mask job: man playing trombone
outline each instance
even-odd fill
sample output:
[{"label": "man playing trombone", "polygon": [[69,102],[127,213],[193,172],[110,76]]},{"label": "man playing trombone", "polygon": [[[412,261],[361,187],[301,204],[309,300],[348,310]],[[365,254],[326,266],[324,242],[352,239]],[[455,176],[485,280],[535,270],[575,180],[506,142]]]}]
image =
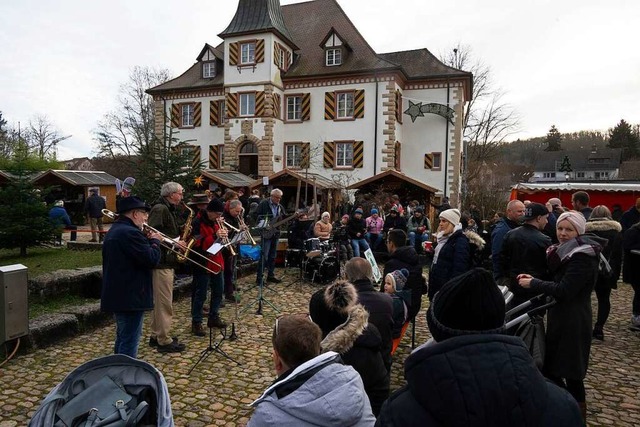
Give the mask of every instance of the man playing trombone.
[{"label": "man playing trombone", "polygon": [[[224,205],[222,201],[215,198],[208,203],[205,210],[201,210],[193,223],[193,236],[195,240],[193,248],[197,253],[207,256],[210,260],[207,264],[208,272],[203,269],[194,267],[194,293],[192,301],[192,332],[197,336],[204,336],[205,334],[202,324],[202,311],[206,295],[206,282],[210,286],[211,290],[210,306],[207,324],[208,328],[224,328],[227,324],[219,317],[219,311],[222,300],[223,289],[224,285],[222,267],[224,265],[222,251],[218,251],[215,255],[207,251],[219,239],[229,238],[226,230],[221,228],[218,221],[222,216]],[[201,283],[205,283],[203,290]]]},{"label": "man playing trombone", "polygon": [[[229,238],[232,242],[236,237],[238,233],[243,233],[247,231],[246,225],[243,225],[242,214],[243,209],[242,202],[237,199],[228,201],[228,210],[224,212],[223,217],[228,229],[229,234]],[[237,302],[234,296],[235,288],[234,277],[235,253],[229,248],[223,249],[225,285],[224,290],[226,300],[235,303]]]},{"label": "man playing trombone", "polygon": [[116,337],[114,347],[114,354],[124,354],[136,358],[142,330],[144,311],[153,310],[153,294],[152,269],[160,262],[162,237],[157,233],[144,234],[141,229],[147,218],[150,208],[139,197],[128,197],[119,203],[117,219],[105,237],[103,248],[103,285],[101,295],[101,311],[114,313],[116,323]]},{"label": "man playing trombone", "polygon": [[[172,337],[170,333],[173,314],[173,301],[174,269],[177,265],[176,253],[163,247],[160,264],[153,271],[153,290],[154,308],[151,323],[151,334],[149,345],[157,348],[159,352],[164,353],[181,352],[185,350],[185,345]],[[180,235],[180,226],[178,218],[177,206],[182,202],[184,188],[177,182],[166,182],[161,188],[160,197],[152,208],[148,220],[148,224],[159,232],[172,238]],[[177,240],[175,244],[185,250],[184,242]]]}]

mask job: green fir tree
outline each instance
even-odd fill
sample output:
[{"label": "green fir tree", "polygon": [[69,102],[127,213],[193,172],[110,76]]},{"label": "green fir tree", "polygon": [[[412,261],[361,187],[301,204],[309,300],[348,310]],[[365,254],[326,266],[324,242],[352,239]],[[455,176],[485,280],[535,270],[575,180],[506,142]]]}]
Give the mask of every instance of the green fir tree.
[{"label": "green fir tree", "polygon": [[561,148],[562,137],[560,133],[554,125],[552,126],[547,134],[546,139],[547,148],[545,148],[545,151],[559,151],[563,148]]},{"label": "green fir tree", "polygon": [[609,137],[607,146],[610,148],[622,148],[622,160],[626,160],[638,157],[639,153],[639,147],[640,143],[638,135],[625,120],[621,120],[615,127],[609,130],[608,135]]}]

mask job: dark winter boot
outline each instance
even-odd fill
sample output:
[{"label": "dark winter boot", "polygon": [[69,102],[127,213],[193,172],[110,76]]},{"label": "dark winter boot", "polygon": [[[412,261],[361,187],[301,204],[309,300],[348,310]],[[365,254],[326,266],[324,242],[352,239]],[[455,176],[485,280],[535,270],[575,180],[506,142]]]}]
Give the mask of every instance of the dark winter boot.
[{"label": "dark winter boot", "polygon": [[192,325],[192,334],[196,336],[203,337],[206,335],[205,330],[201,322],[193,322]]},{"label": "dark winter boot", "polygon": [[603,341],[604,339],[603,329],[602,326],[596,325],[595,324],[592,335],[593,338],[598,340]]},{"label": "dark winter boot", "polygon": [[208,317],[207,326],[210,328],[224,328],[228,325],[218,316]]}]

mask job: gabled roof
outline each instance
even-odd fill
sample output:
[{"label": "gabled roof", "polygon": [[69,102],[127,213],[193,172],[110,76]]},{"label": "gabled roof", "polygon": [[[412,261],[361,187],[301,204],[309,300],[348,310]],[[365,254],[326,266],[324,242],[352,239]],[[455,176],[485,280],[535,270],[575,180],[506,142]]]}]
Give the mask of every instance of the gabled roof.
[{"label": "gabled roof", "polygon": [[[332,189],[339,189],[340,187],[336,182],[324,176],[315,173],[296,171],[285,168],[285,169],[273,174],[268,177],[270,185],[277,185],[278,181],[284,178],[290,177],[297,182],[298,180],[309,185],[315,185],[319,190]],[[252,189],[262,185],[262,180],[257,180],[251,186]]]},{"label": "gabled roof", "polygon": [[441,191],[424,183],[415,179],[409,177],[402,173],[392,169],[383,172],[378,174],[371,177],[350,185],[347,189],[358,189],[366,185],[373,183],[377,181],[386,180],[399,180],[414,185],[434,194]]},{"label": "gabled roof", "polygon": [[[307,2],[288,5],[281,7],[285,23],[291,32],[293,39],[300,48],[296,59],[283,78],[301,77],[321,75],[334,75],[355,72],[398,69],[396,65],[390,63],[379,57],[357,29],[339,5],[336,0],[316,0]],[[344,56],[342,66],[325,66],[325,51],[319,44],[333,28],[340,36],[341,40],[349,45],[351,52]]]},{"label": "gabled roof", "polygon": [[207,169],[202,171],[202,175],[206,178],[218,184],[227,188],[231,188],[248,187],[253,184],[255,180],[252,178],[239,172],[233,171]]},{"label": "gabled roof", "polygon": [[202,73],[202,62],[196,62],[186,71],[181,75],[164,83],[149,89],[146,92],[152,95],[163,92],[174,91],[199,89],[220,88],[222,87],[224,82],[223,73],[224,67],[222,61],[216,61],[216,76],[213,78],[203,78]]},{"label": "gabled roof", "polygon": [[[616,169],[620,168],[621,156],[621,149],[602,148],[596,150],[584,148],[586,149],[574,150],[546,151],[538,153],[538,157],[534,169],[536,171],[559,171],[559,168],[565,156],[568,157],[573,171]],[[602,159],[598,162],[594,159]]]},{"label": "gabled roof", "polygon": [[201,51],[197,57],[196,60],[201,62],[203,57],[207,52],[211,52],[216,58],[221,60],[222,62],[224,59],[224,52],[216,47],[211,46],[207,43],[205,43],[205,44]]},{"label": "gabled roof", "polygon": [[394,52],[379,54],[379,56],[392,63],[401,66],[410,79],[417,79],[435,77],[472,77],[472,73],[460,70],[446,65],[437,58],[426,48],[411,50]]},{"label": "gabled roof", "polygon": [[238,6],[236,13],[228,27],[222,32],[218,36],[224,39],[231,36],[260,33],[270,31],[275,33],[289,43],[294,49],[296,48],[291,35],[284,21],[282,14],[279,0],[240,0]]},{"label": "gabled roof", "polygon": [[48,170],[33,178],[33,184],[40,184],[58,179],[66,182],[69,184],[76,186],[115,185],[116,178],[102,171],[85,171],[63,170]]}]

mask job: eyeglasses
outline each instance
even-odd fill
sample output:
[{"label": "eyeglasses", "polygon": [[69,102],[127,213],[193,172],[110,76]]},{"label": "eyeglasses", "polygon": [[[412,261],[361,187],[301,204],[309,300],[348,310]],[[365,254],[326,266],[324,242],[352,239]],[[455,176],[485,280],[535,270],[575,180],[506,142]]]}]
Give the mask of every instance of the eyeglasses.
[{"label": "eyeglasses", "polygon": [[150,215],[149,214],[149,212],[145,210],[135,210],[135,212],[140,213],[146,216]]}]

